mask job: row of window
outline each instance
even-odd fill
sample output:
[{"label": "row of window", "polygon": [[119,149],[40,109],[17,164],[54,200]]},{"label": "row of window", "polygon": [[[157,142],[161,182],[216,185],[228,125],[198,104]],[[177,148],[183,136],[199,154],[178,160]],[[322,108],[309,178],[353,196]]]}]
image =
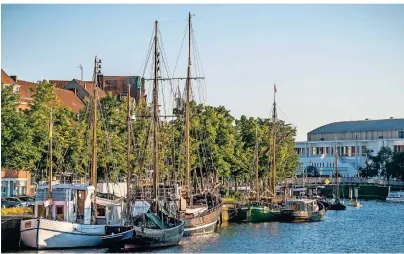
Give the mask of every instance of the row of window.
[{"label": "row of window", "polygon": [[[300,155],[306,155],[306,152],[309,156],[310,154],[314,155],[319,154],[319,155],[324,154],[329,155],[333,155],[335,150],[335,147],[312,147],[311,150],[311,154],[309,148],[295,148],[297,154]],[[359,147],[351,146],[344,146],[342,147],[338,147],[338,153],[339,155],[351,157],[356,155],[359,156],[359,151],[360,153]],[[366,146],[362,146],[362,153],[366,153]]]},{"label": "row of window", "polygon": [[310,165],[315,167],[319,169],[320,168],[324,168],[328,167],[327,168],[331,167],[331,168],[335,167],[335,163],[333,162],[318,162],[314,163],[311,163]]},{"label": "row of window", "polygon": [[400,152],[404,152],[404,145],[395,145],[394,148],[394,152],[399,153]]}]

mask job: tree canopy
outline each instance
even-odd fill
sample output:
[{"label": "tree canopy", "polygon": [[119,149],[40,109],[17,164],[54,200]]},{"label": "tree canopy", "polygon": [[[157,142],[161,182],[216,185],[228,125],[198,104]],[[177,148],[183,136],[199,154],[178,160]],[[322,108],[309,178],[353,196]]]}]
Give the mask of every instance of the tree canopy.
[{"label": "tree canopy", "polygon": [[[78,175],[89,175],[91,163],[92,123],[92,98],[86,98],[86,107],[77,114],[61,104],[55,95],[55,87],[46,81],[42,81],[35,89],[34,101],[30,109],[22,111],[17,110],[19,99],[10,87],[3,89],[1,97],[2,136],[1,134],[2,150],[1,158],[4,168],[20,170],[29,169],[40,178],[45,177],[49,164],[49,125],[51,107],[53,112],[53,154],[52,159],[56,175],[68,172]],[[276,149],[277,178],[282,179],[294,175],[299,163],[294,149],[295,143],[294,138],[296,134],[294,128],[280,120],[274,125],[271,119],[242,116],[237,120],[225,106],[216,107],[191,102],[190,136],[191,152],[190,164],[192,177],[197,178],[203,176],[212,180],[216,175],[225,181],[230,178],[242,180],[247,183],[251,180],[255,170],[255,145],[258,144],[259,166],[260,179],[271,179],[272,131],[276,127],[275,145]],[[97,101],[98,107],[97,142],[97,157],[98,179],[114,181],[127,174],[127,123],[126,100],[120,100],[108,92],[106,96]],[[173,179],[177,181],[185,178],[184,103],[179,107],[174,109],[175,118],[168,120],[162,118],[158,125],[158,138],[160,176],[163,181]],[[151,109],[148,105],[134,105],[132,113],[137,117],[131,124],[132,138],[131,143],[132,151],[130,160],[131,164],[130,169],[139,177],[144,176],[152,167],[152,134]],[[386,173],[389,169],[390,165],[385,165]]]}]

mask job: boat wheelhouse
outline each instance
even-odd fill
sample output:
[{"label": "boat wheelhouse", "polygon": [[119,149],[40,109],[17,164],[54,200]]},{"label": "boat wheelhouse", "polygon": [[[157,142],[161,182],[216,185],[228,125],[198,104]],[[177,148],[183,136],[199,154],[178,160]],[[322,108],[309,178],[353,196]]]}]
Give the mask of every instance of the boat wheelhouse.
[{"label": "boat wheelhouse", "polygon": [[34,219],[22,220],[20,229],[22,243],[28,247],[39,249],[73,248],[97,246],[102,244],[100,236],[105,235],[105,225],[116,225],[120,223],[123,209],[123,202],[119,200],[110,200],[102,198],[97,198],[95,203],[98,210],[105,211],[104,213],[100,213],[96,218],[95,224],[91,224],[92,216],[91,210],[92,208],[92,198],[94,194],[94,186],[86,184],[56,184],[52,186],[51,203],[48,198],[48,185],[44,186],[38,186],[34,208]]},{"label": "boat wheelhouse", "polygon": [[286,201],[285,208],[281,210],[279,218],[280,221],[289,222],[305,222],[320,221],[324,218],[326,211],[323,205],[316,200],[310,199],[295,199]]}]

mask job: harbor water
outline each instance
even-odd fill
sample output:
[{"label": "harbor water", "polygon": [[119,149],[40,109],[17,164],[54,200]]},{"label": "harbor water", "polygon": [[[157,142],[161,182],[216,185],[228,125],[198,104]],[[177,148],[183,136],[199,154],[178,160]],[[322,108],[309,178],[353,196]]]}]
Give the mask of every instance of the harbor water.
[{"label": "harbor water", "polygon": [[[363,208],[347,207],[346,211],[327,211],[324,221],[307,223],[264,223],[254,224],[250,223],[236,224],[229,224],[220,228],[217,233],[208,236],[185,238],[179,246],[147,251],[148,252],[174,253],[183,252],[203,253],[209,252],[226,253],[255,252],[351,252],[379,253],[384,252],[395,253],[404,251],[404,204],[388,203],[381,201],[362,201]],[[81,250],[72,250],[56,251],[67,253],[79,252],[84,253],[108,252],[108,249],[85,249]],[[39,251],[43,253],[50,253],[55,251]]]}]

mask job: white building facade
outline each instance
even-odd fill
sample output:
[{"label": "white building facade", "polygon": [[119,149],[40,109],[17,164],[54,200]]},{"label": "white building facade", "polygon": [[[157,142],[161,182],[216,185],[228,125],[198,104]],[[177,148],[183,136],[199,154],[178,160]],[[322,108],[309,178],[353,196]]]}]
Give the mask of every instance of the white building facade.
[{"label": "white building facade", "polygon": [[395,152],[404,152],[404,119],[395,119],[391,118],[389,119],[340,122],[333,123],[322,126],[308,133],[307,136],[308,141],[296,142],[296,151],[300,158],[300,166],[296,175],[301,175],[304,169],[310,166],[316,167],[321,175],[326,176],[332,176],[335,172],[336,161],[335,154],[335,149],[337,146],[338,158],[338,166],[339,172],[342,176],[353,177],[358,175],[358,168],[365,166],[366,156],[366,152],[368,151],[375,156],[382,147],[389,147]]}]

